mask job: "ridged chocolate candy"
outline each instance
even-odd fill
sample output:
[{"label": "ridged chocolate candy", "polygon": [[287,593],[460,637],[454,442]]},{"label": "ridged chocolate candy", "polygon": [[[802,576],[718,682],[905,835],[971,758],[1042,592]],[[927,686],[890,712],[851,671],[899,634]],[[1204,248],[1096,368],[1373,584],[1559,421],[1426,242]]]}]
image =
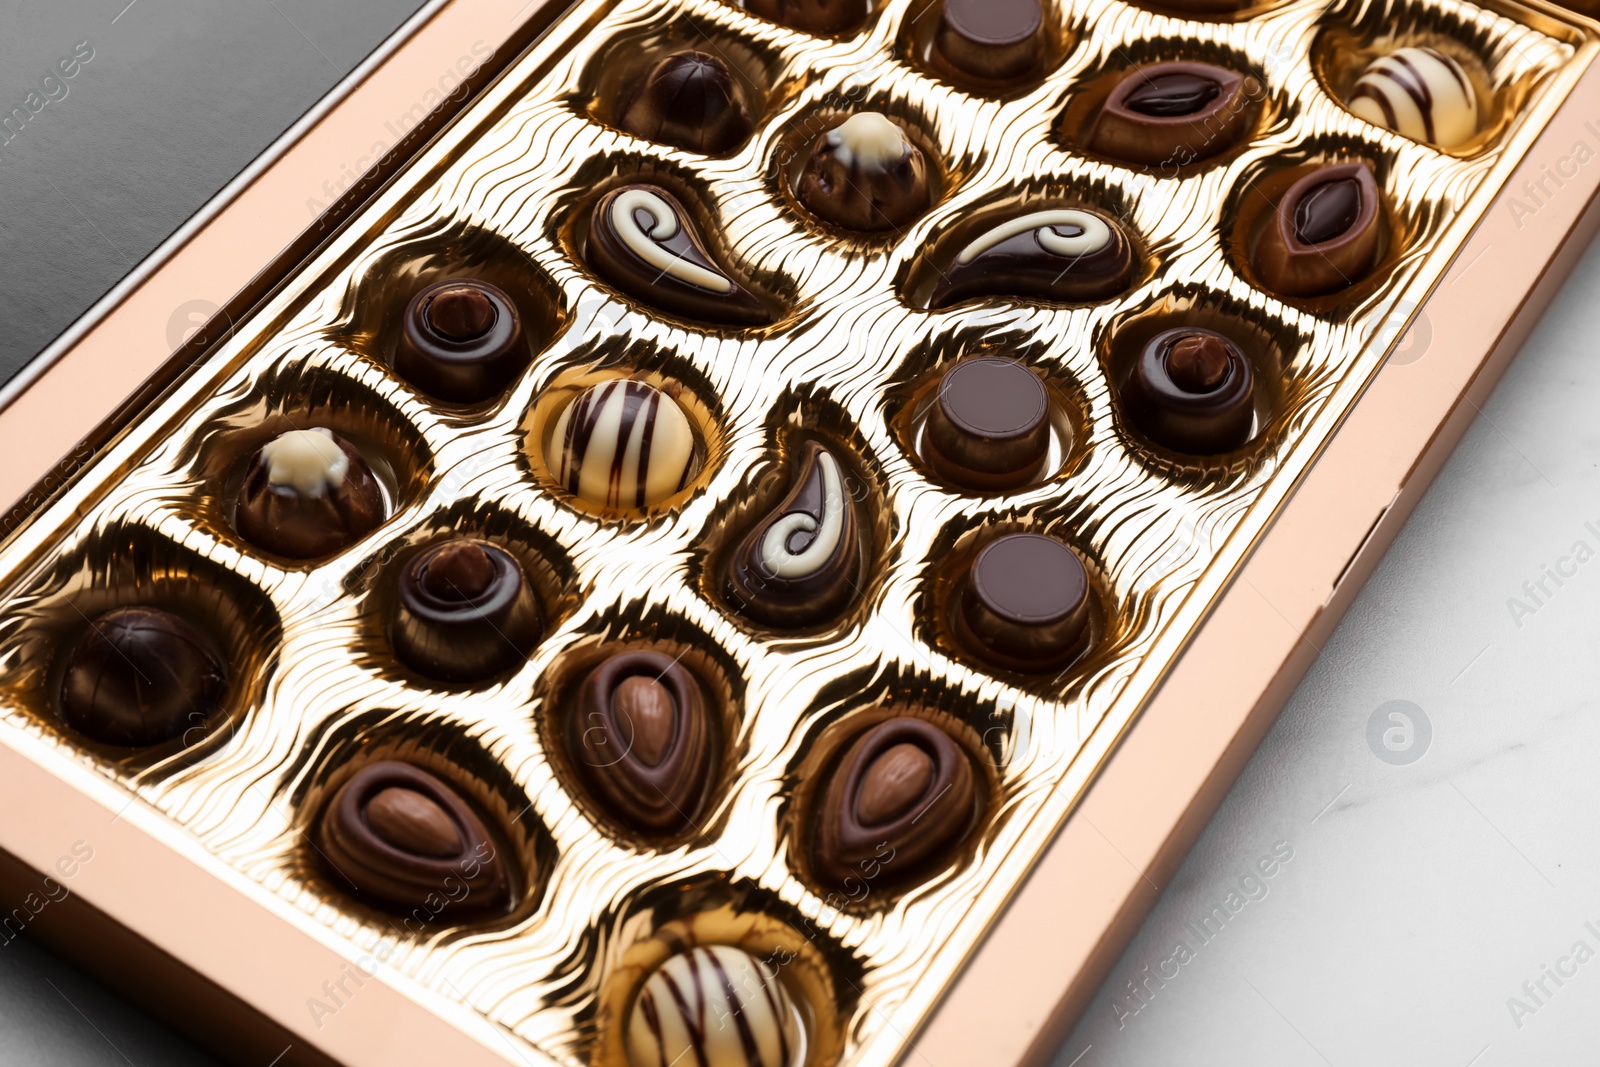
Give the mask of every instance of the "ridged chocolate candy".
[{"label": "ridged chocolate candy", "polygon": [[1066,303],[1083,303],[1107,299],[1125,290],[1131,282],[1134,262],[1132,246],[1118,222],[1098,212],[1080,208],[1057,208],[1031,212],[991,225],[966,244],[944,271],[932,290],[931,307],[943,308],[962,301],[985,296],[1016,297]]},{"label": "ridged chocolate candy", "polygon": [[838,761],[816,814],[817,826],[811,865],[818,880],[852,891],[860,885],[901,885],[946,862],[974,823],[977,800],[969,755],[945,731],[923,719],[904,716],[886,720],[858,736]]},{"label": "ridged chocolate candy", "polygon": [[788,495],[745,535],[727,561],[726,596],[737,612],[774,626],[805,626],[821,622],[838,614],[856,594],[861,578],[863,552],[861,528],[854,501],[847,490],[845,471],[833,454],[817,442],[808,442],[802,450],[797,474]]},{"label": "ridged chocolate candy", "polygon": [[237,500],[234,522],[240,534],[260,548],[293,559],[307,559],[337,553],[383,522],[383,497],[376,479],[359,449],[330,430],[319,428],[287,431],[261,448],[252,458]]},{"label": "ridged chocolate candy", "polygon": [[495,544],[473,538],[457,538],[419,552],[400,574],[398,608],[390,634],[398,658],[422,674],[446,681],[469,681],[487,678],[520,664],[543,632],[537,601],[516,558]]},{"label": "ridged chocolate candy", "polygon": [[373,763],[357,771],[337,792],[322,814],[316,833],[317,845],[335,880],[346,885],[353,894],[372,903],[400,909],[427,908],[428,917],[503,910],[510,904],[508,869],[481,819],[454,789],[433,773],[405,762],[387,760]]},{"label": "ridged chocolate candy", "polygon": [[1023,533],[1006,535],[991,542],[978,553],[960,589],[960,600],[954,618],[957,635],[975,654],[1004,668],[1021,671],[1044,671],[1062,667],[1084,652],[1090,637],[1090,597],[1087,571],[1076,553],[1062,541],[1046,535]]},{"label": "ridged chocolate candy", "polygon": [[1112,91],[1093,124],[1086,143],[1092,151],[1121,160],[1162,168],[1163,173],[1175,173],[1178,167],[1217,155],[1236,145],[1245,133],[1250,117],[1251,95],[1260,89],[1258,82],[1237,72],[1206,63],[1179,61],[1152,64],[1131,69]]},{"label": "ridged chocolate candy", "polygon": [[404,313],[402,333],[394,359],[395,373],[425,392],[448,402],[470,403],[481,401],[503,390],[531,360],[516,307],[502,290],[485,282],[464,279],[443,281],[424,288],[413,297]]},{"label": "ridged chocolate candy", "polygon": [[825,36],[841,34],[857,29],[865,22],[871,10],[870,0],[745,0],[744,7],[755,15],[806,33]]},{"label": "ridged chocolate candy", "polygon": [[629,1015],[626,1046],[629,1067],[804,1067],[799,1059],[806,1046],[803,1025],[777,972],[741,949],[722,945],[695,946],[667,959],[641,986]]},{"label": "ridged chocolate candy", "polygon": [[156,744],[205,725],[220,708],[227,689],[226,673],[217,655],[194,627],[169,611],[147,607],[123,607],[97,617],[69,655],[60,693],[60,713],[67,726],[97,741],[115,745],[136,746]]},{"label": "ridged chocolate candy", "polygon": [[1044,56],[1045,38],[1043,11],[1039,0],[944,0],[934,45],[945,64],[962,74],[986,82],[1012,81],[1038,72]]},{"label": "ridged chocolate candy", "polygon": [[1249,361],[1235,343],[1222,334],[1199,328],[1178,328],[1161,332],[1146,343],[1121,394],[1125,412],[1142,433],[1163,446],[1195,455],[1211,455],[1235,450],[1249,439],[1254,420],[1253,372]]},{"label": "ridged chocolate candy", "polygon": [[626,829],[648,835],[672,835],[696,827],[705,806],[713,774],[714,740],[705,699],[694,676],[671,657],[645,649],[613,653],[583,680],[568,727],[572,759],[597,802]]},{"label": "ridged chocolate candy", "polygon": [[957,362],[942,376],[924,427],[923,455],[938,476],[958,486],[985,492],[1019,487],[1039,479],[1050,447],[1049,395],[1041,380],[1024,365],[1005,358],[981,357]]},{"label": "ridged chocolate candy", "polygon": [[1379,192],[1369,166],[1359,163],[1324,165],[1306,174],[1291,185],[1268,217],[1254,249],[1253,265],[1263,287],[1288,296],[1316,296],[1343,289],[1367,275],[1377,258],[1381,224]]},{"label": "ridged chocolate candy", "polygon": [[586,250],[589,263],[606,281],[638,300],[682,317],[732,325],[761,325],[772,321],[766,306],[711,256],[688,210],[666,189],[653,185],[637,184],[616,189],[600,198],[592,213]]},{"label": "ridged chocolate candy", "polygon": [[588,388],[561,412],[551,435],[549,465],[554,477],[572,494],[592,504],[618,511],[641,509],[669,497],[686,486],[699,467],[694,435],[687,416],[672,398],[650,384],[632,379],[611,379]]},{"label": "ridged chocolate candy", "polygon": [[728,151],[749,135],[751,128],[749,108],[737,74],[720,58],[695,50],[682,50],[662,58],[641,81],[629,106],[621,113],[620,126],[638,137],[702,153],[719,154]]},{"label": "ridged chocolate candy", "polygon": [[860,112],[816,138],[796,189],[797,198],[812,212],[828,222],[854,231],[875,232],[899,229],[928,210],[931,200],[927,160],[897,122],[877,112]]}]

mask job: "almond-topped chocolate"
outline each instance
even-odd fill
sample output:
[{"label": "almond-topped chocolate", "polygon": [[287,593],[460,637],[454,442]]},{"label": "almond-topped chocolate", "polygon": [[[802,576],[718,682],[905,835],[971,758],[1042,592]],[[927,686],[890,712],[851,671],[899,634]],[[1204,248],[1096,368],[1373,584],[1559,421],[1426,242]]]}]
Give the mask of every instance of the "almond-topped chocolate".
[{"label": "almond-topped chocolate", "polygon": [[1090,150],[1113,158],[1153,167],[1170,176],[1182,166],[1220,154],[1239,143],[1254,117],[1253,101],[1262,89],[1255,79],[1212,64],[1176,60],[1132,68],[1114,88],[1093,123],[1085,141]]},{"label": "almond-topped chocolate", "polygon": [[1253,252],[1252,265],[1264,288],[1291,297],[1319,296],[1348,287],[1368,274],[1378,256],[1382,222],[1380,195],[1370,167],[1363,163],[1327,164],[1310,171],[1291,185],[1268,215]]},{"label": "almond-topped chocolate", "polygon": [[835,765],[815,816],[817,824],[811,859],[812,872],[822,882],[851,890],[863,883],[886,888],[905,885],[948,863],[975,821],[978,806],[971,761],[965,750],[941,728],[922,718],[901,715],[867,729],[849,745]]}]

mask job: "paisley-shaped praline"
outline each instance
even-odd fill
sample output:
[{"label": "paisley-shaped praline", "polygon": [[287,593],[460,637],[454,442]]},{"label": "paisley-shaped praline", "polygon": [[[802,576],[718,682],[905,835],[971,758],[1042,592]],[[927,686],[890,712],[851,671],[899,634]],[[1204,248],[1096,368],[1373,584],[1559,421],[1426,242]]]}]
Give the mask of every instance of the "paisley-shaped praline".
[{"label": "paisley-shaped praline", "polygon": [[566,728],[571,760],[596,801],[625,830],[650,836],[670,836],[695,828],[706,805],[713,780],[715,736],[702,689],[696,678],[675,658],[651,650],[626,650],[611,653],[582,681]]},{"label": "paisley-shaped praline", "polygon": [[729,557],[725,569],[725,597],[735,611],[772,626],[799,627],[817,624],[838,614],[853,598],[861,584],[864,554],[861,527],[844,468],[831,451],[813,440],[804,444],[790,492],[744,536]]},{"label": "paisley-shaped praline", "polygon": [[993,223],[964,245],[941,274],[932,291],[930,306],[941,309],[962,301],[985,296],[1014,297],[1064,303],[1082,303],[1103,300],[1122,292],[1131,282],[1134,264],[1133,247],[1119,223],[1099,212],[1083,208],[1056,208],[1039,210]]},{"label": "paisley-shaped praline", "polygon": [[632,184],[611,191],[598,200],[592,212],[586,249],[588,262],[602,278],[639,301],[683,317],[715,323],[748,326],[770,323],[772,317],[760,299],[736,281],[729,270],[714,260],[687,209],[669,190],[649,184]]},{"label": "paisley-shaped praline", "polygon": [[724,945],[692,946],[669,958],[642,984],[629,1014],[626,1045],[628,1067],[803,1067],[806,1044],[803,1024],[777,971],[740,948]]},{"label": "paisley-shaped praline", "polygon": [[978,802],[970,756],[943,729],[924,719],[901,715],[871,726],[853,740],[837,761],[815,814],[816,829],[810,860],[811,873],[822,883],[850,890],[862,885],[903,886],[948,863],[976,820]]},{"label": "paisley-shaped praline", "polygon": [[489,677],[521,663],[543,633],[538,602],[517,559],[499,546],[479,539],[460,537],[430,547],[417,554],[401,571],[397,609],[391,628],[391,640],[400,659],[421,674],[446,681],[471,681]]},{"label": "paisley-shaped praline", "polygon": [[1380,197],[1371,169],[1363,163],[1321,165],[1295,181],[1268,214],[1255,246],[1252,265],[1264,288],[1295,298],[1322,295],[1348,287],[1369,273],[1378,255],[1382,221]]},{"label": "paisley-shaped praline", "polygon": [[250,460],[236,503],[234,522],[240,534],[254,545],[290,559],[308,559],[338,552],[383,522],[384,499],[378,483],[364,456],[353,444],[326,428],[286,431],[260,449]]},{"label": "paisley-shaped praline", "polygon": [[511,895],[508,865],[480,818],[452,787],[430,771],[406,762],[385,759],[360,768],[340,787],[324,810],[316,831],[317,848],[336,884],[345,885],[353,895],[379,905],[398,909],[425,908],[429,916],[492,912],[507,908]]}]

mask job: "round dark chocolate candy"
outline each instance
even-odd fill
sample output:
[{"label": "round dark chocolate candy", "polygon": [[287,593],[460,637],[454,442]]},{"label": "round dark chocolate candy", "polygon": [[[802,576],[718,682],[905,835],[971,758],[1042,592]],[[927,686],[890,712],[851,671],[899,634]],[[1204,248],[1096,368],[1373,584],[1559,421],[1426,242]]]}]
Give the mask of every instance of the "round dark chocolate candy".
[{"label": "round dark chocolate candy", "polygon": [[345,885],[353,895],[378,905],[398,909],[425,908],[425,921],[439,915],[453,916],[502,910],[509,905],[511,895],[507,864],[480,818],[452,787],[433,773],[406,762],[384,760],[362,767],[337,791],[322,814],[316,832],[316,847],[335,882]]},{"label": "round dark chocolate candy", "polygon": [[366,460],[354,445],[325,428],[287,431],[262,447],[251,459],[237,499],[234,520],[239,533],[251,543],[270,552],[295,560],[327,556],[348,546],[384,521],[382,491]]},{"label": "round dark chocolate candy", "polygon": [[899,123],[878,112],[859,112],[817,138],[813,144],[795,193],[802,204],[823,220],[851,231],[876,232],[900,229],[928,210],[932,200],[927,159]]},{"label": "round dark chocolate candy", "polygon": [[1239,143],[1251,122],[1253,97],[1261,90],[1258,82],[1237,72],[1206,63],[1179,61],[1152,64],[1131,69],[1112,91],[1091,127],[1086,146],[1092,151],[1120,160],[1161,168],[1164,173],[1175,174],[1181,166],[1218,155]]},{"label": "round dark chocolate candy", "polygon": [[962,301],[985,296],[1018,297],[1065,303],[1081,303],[1105,300],[1129,288],[1134,272],[1134,250],[1120,224],[1106,215],[1084,208],[1057,208],[1036,211],[993,223],[964,245],[936,282],[929,301],[932,308],[943,308]]},{"label": "round dark chocolate candy", "polygon": [[811,858],[811,870],[820,882],[849,890],[864,883],[873,886],[902,886],[948,864],[976,819],[977,797],[970,757],[943,729],[923,719],[904,715],[881,722],[858,735],[839,759],[815,817],[817,827]]},{"label": "round dark chocolate candy", "polygon": [[634,184],[614,190],[595,202],[586,249],[589,264],[607,281],[634,298],[686,318],[744,326],[770,323],[772,316],[758,297],[735,281],[730,271],[714,260],[687,209],[666,189],[650,184]]},{"label": "round dark chocolate candy", "polygon": [[60,692],[60,713],[64,724],[95,741],[122,746],[152,745],[205,726],[222,705],[228,682],[220,659],[192,625],[168,610],[135,606],[116,609],[96,618],[69,654]]},{"label": "round dark chocolate candy", "polygon": [[715,751],[713,728],[699,681],[675,659],[648,649],[614,652],[589,673],[579,689],[567,732],[573,762],[598,804],[627,831],[653,836],[672,835],[696,828],[712,788]]},{"label": "round dark chocolate candy", "polygon": [[871,10],[871,0],[744,0],[745,9],[760,17],[806,33],[828,36],[854,31],[865,22]]},{"label": "round dark chocolate candy", "polygon": [[1039,72],[1045,51],[1044,20],[1040,0],[944,0],[940,22],[934,45],[945,62],[959,72],[984,81],[1005,82]]},{"label": "round dark chocolate candy", "polygon": [[1178,328],[1159,333],[1146,343],[1122,392],[1123,410],[1143,435],[1166,447],[1193,455],[1213,455],[1237,449],[1250,439],[1254,418],[1254,376],[1250,362],[1234,342],[1222,334],[1199,328]]},{"label": "round dark chocolate candy", "polygon": [[391,626],[391,641],[398,657],[411,668],[431,678],[449,681],[474,681],[490,677],[519,665],[543,634],[538,602],[517,559],[494,543],[471,538],[458,538],[424,549],[401,571],[397,611]]},{"label": "round dark chocolate candy", "polygon": [[396,374],[434,397],[451,402],[470,403],[482,401],[504,389],[529,363],[530,356],[515,305],[501,289],[481,281],[463,279],[438,282],[419,291],[408,304],[394,360]]},{"label": "round dark chocolate candy", "polygon": [[701,153],[714,154],[726,153],[750,134],[752,126],[746,97],[736,74],[722,59],[699,51],[685,49],[662,58],[642,79],[629,106],[621,112],[620,127],[639,137]]},{"label": "round dark chocolate candy", "polygon": [[1051,437],[1048,393],[1040,378],[1020,363],[999,357],[981,357],[956,363],[941,377],[935,402],[929,409],[922,442],[924,457],[939,477],[964,488],[988,491],[1017,488],[1039,479],[1048,454]]},{"label": "round dark chocolate candy", "polygon": [[975,652],[1002,667],[1021,671],[1054,670],[1081,655],[1090,640],[1091,601],[1087,571],[1073,549],[1054,537],[1029,533],[1005,535],[991,542],[978,553],[965,580],[955,618],[957,635]]},{"label": "round dark chocolate candy", "polygon": [[834,455],[817,442],[806,443],[790,493],[743,537],[727,563],[725,596],[738,612],[773,626],[794,627],[817,624],[835,616],[855,597],[861,581],[863,562],[862,531],[855,503],[846,487],[846,472]]},{"label": "round dark chocolate candy", "polygon": [[1347,287],[1368,274],[1378,257],[1382,215],[1379,194],[1371,169],[1363,163],[1321,165],[1292,184],[1269,214],[1255,244],[1252,265],[1262,286],[1291,298],[1324,295]]}]

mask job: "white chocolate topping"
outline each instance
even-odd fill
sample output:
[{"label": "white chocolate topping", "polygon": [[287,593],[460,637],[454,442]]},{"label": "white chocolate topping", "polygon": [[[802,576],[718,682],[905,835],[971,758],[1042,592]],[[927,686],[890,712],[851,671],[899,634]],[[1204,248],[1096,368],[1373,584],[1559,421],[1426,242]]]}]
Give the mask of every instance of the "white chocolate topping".
[{"label": "white chocolate topping", "polygon": [[[846,508],[841,475],[837,462],[831,454],[822,451],[816,458],[823,485],[822,515],[819,519],[804,511],[794,511],[786,514],[767,529],[760,542],[761,565],[769,576],[788,579],[803,578],[819,572],[833,556],[844,535]],[[809,544],[799,552],[790,551],[789,543],[794,534],[814,534]]]},{"label": "white chocolate topping", "polygon": [[[610,221],[618,237],[636,257],[670,277],[685,284],[716,293],[729,293],[734,288],[731,280],[719,273],[676,255],[660,243],[669,240],[679,232],[680,222],[670,205],[660,197],[645,189],[635,188],[624,191],[613,201],[610,211]],[[640,226],[634,214],[643,211],[652,220],[648,232]]]},{"label": "white chocolate topping", "polygon": [[320,498],[326,491],[339,489],[349,472],[349,458],[335,441],[332,431],[320,427],[307,430],[294,430],[283,433],[263,447],[261,455],[268,468],[268,481],[271,486],[289,486],[302,497]]},{"label": "white chocolate topping", "polygon": [[[1065,258],[1076,258],[1099,251],[1112,240],[1110,226],[1099,216],[1089,212],[1069,209],[1036,212],[1009,220],[983,233],[961,250],[957,258],[958,263],[966,264],[991,248],[1013,237],[1031,230],[1036,230],[1038,243],[1049,253]],[[1062,236],[1051,227],[1071,228],[1081,232],[1071,236]]]},{"label": "white chocolate topping", "polygon": [[1351,112],[1363,119],[1417,141],[1449,148],[1465,143],[1478,132],[1477,99],[1467,75],[1456,60],[1430,47],[1403,47],[1377,59],[1369,65],[1355,84],[1348,105]]},{"label": "white chocolate topping", "polygon": [[862,112],[853,115],[826,135],[828,144],[834,149],[835,156],[845,167],[860,171],[882,171],[904,159],[909,154],[910,146],[903,130],[880,112]]}]

